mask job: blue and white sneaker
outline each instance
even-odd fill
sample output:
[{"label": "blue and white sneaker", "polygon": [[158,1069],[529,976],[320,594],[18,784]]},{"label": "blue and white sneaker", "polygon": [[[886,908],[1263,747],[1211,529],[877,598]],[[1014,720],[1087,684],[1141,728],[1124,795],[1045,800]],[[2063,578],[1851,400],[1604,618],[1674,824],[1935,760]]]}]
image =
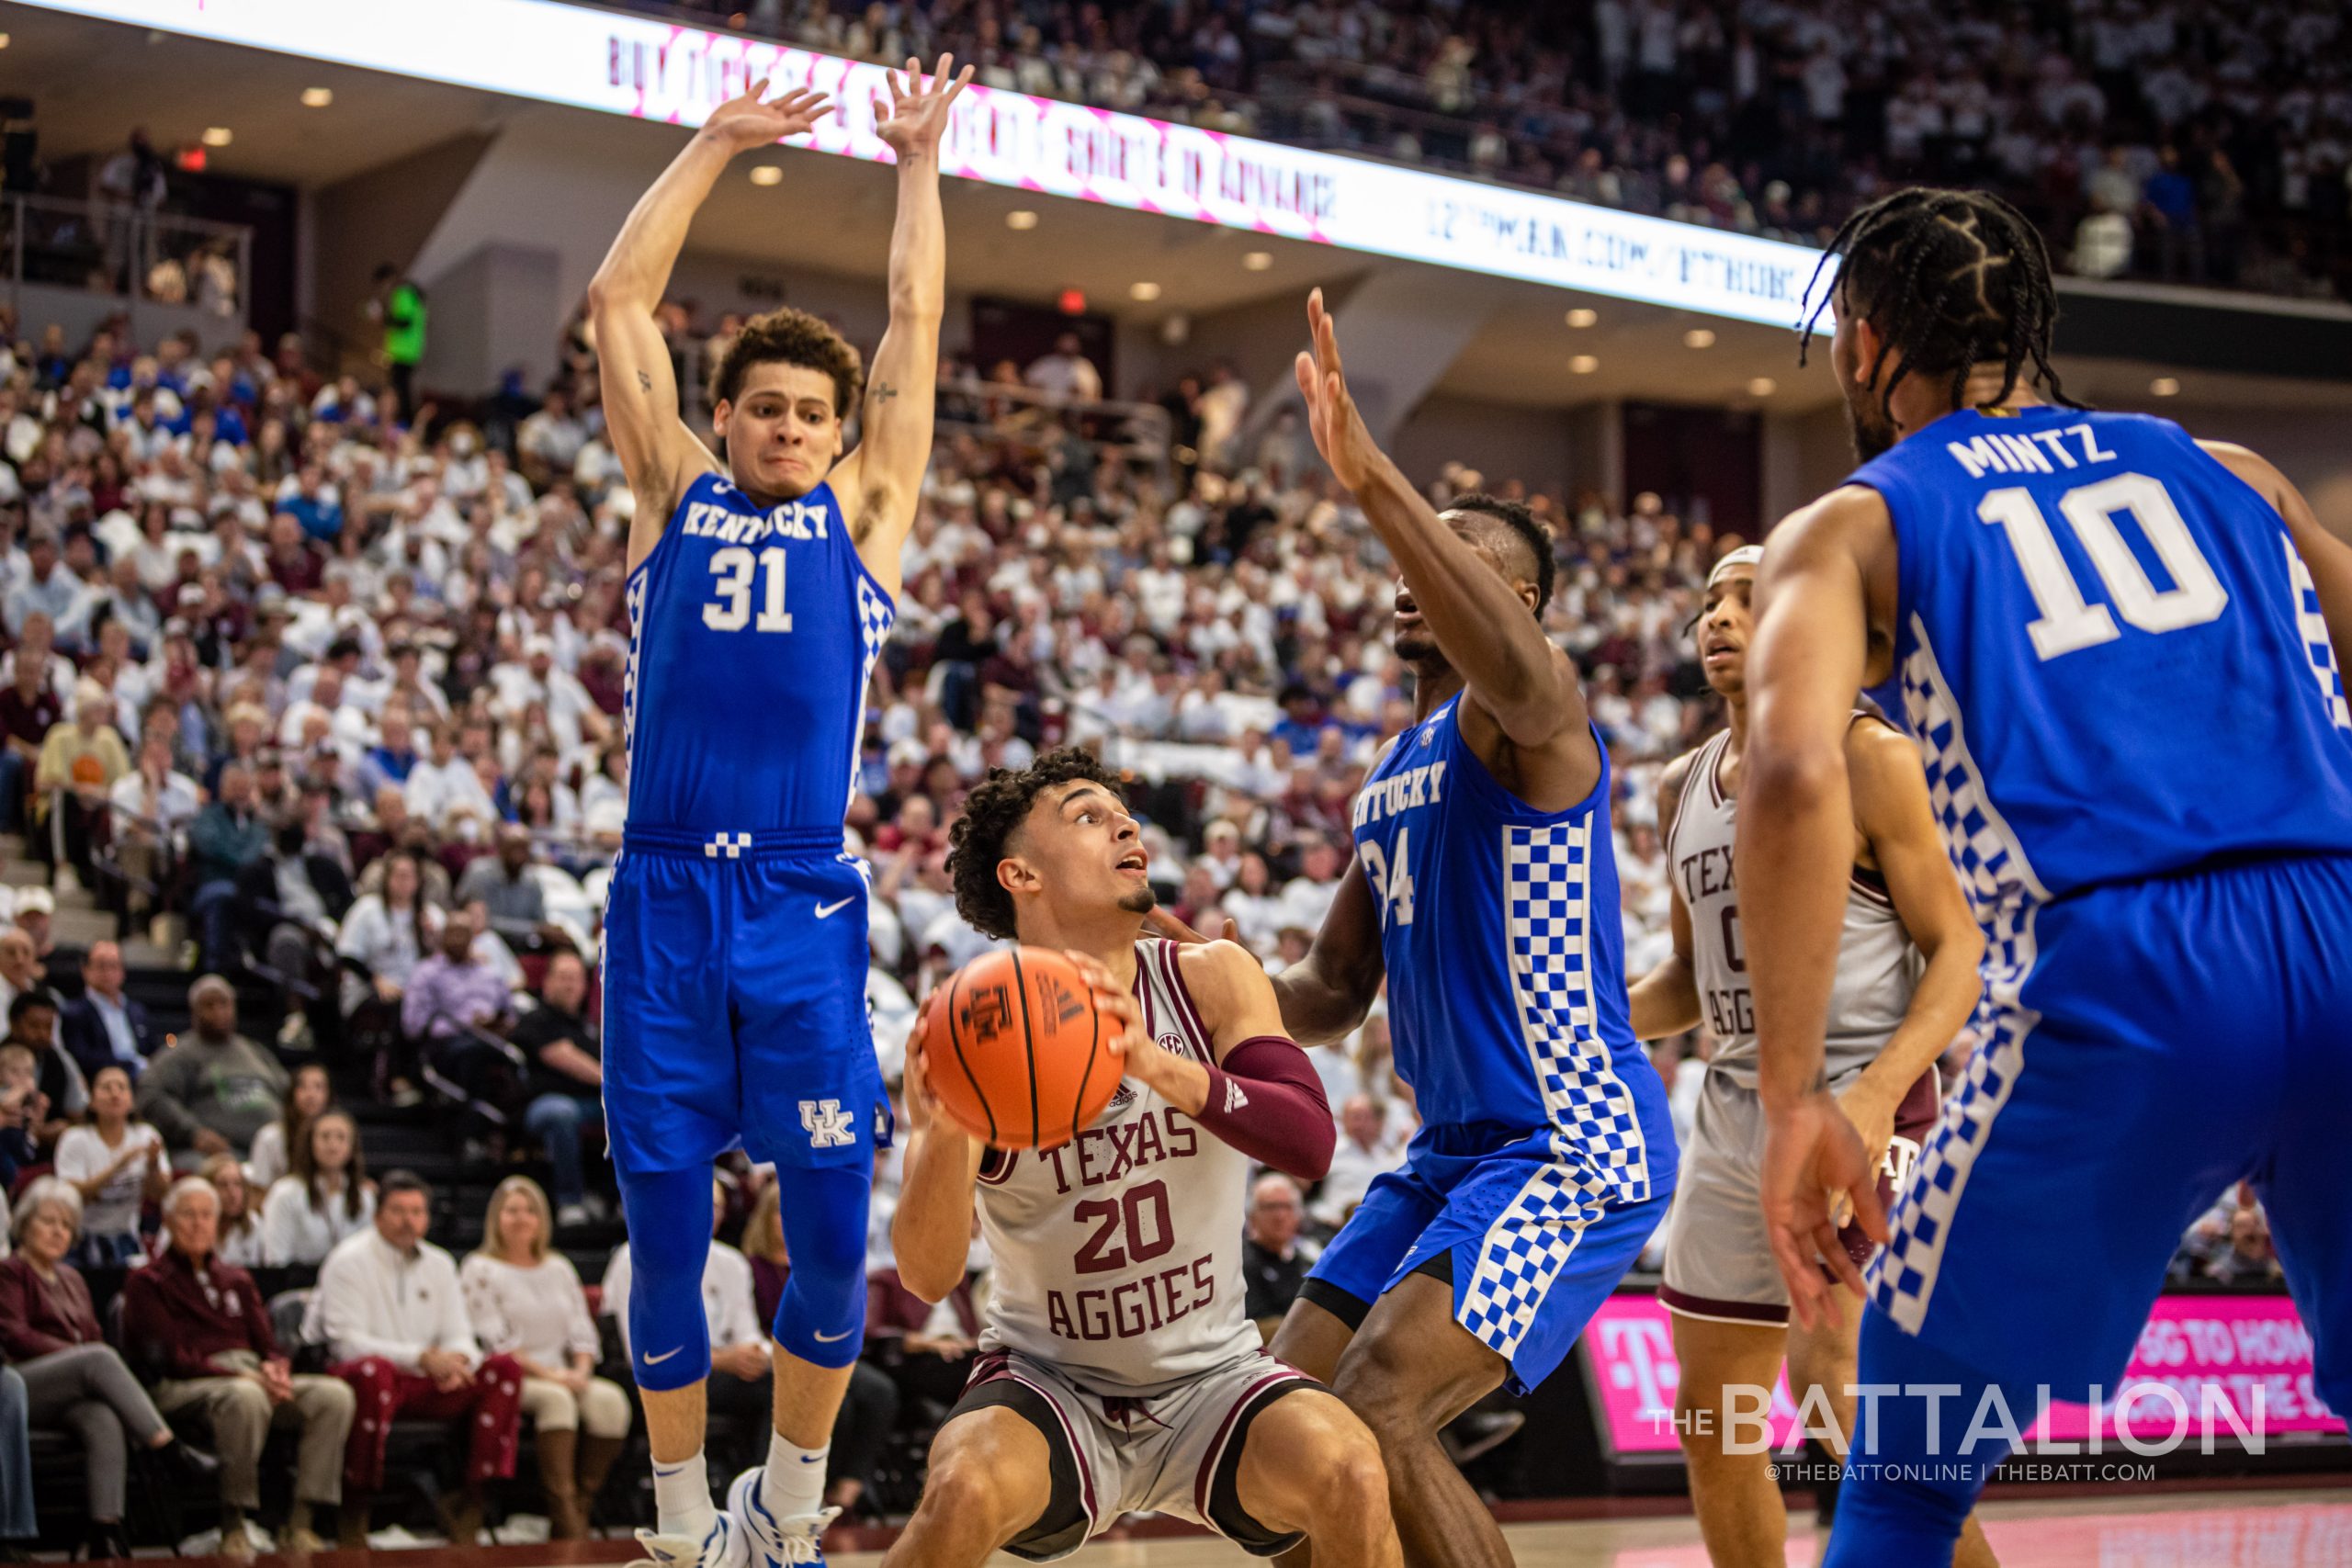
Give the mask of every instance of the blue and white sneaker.
[{"label": "blue and white sneaker", "polygon": [[822,1565],[825,1561],[820,1543],[823,1535],[842,1511],[837,1507],[780,1519],[772,1514],[761,1497],[764,1469],[756,1465],[738,1475],[729,1489],[727,1512],[737,1521],[740,1532],[747,1539],[748,1568],[799,1568],[803,1565]]},{"label": "blue and white sneaker", "polygon": [[650,1555],[628,1563],[628,1568],[747,1568],[750,1549],[747,1531],[725,1512],[719,1512],[710,1531],[698,1541],[692,1537],[659,1534],[644,1528],[635,1532],[638,1542]]}]

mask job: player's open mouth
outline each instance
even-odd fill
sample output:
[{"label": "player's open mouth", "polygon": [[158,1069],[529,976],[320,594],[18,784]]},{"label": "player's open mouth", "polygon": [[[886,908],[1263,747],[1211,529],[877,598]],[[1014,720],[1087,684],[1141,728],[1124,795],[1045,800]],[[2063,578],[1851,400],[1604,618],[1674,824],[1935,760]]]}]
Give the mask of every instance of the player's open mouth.
[{"label": "player's open mouth", "polygon": [[1116,863],[1115,869],[1138,874],[1147,874],[1148,865],[1148,856],[1145,852],[1136,851],[1124,855]]},{"label": "player's open mouth", "polygon": [[1400,628],[1408,626],[1418,626],[1422,624],[1422,618],[1414,601],[1400,595],[1395,602],[1394,610],[1396,625]]},{"label": "player's open mouth", "polygon": [[1720,662],[1726,662],[1736,656],[1742,651],[1737,645],[1723,639],[1710,639],[1702,646],[1702,664],[1713,666]]}]

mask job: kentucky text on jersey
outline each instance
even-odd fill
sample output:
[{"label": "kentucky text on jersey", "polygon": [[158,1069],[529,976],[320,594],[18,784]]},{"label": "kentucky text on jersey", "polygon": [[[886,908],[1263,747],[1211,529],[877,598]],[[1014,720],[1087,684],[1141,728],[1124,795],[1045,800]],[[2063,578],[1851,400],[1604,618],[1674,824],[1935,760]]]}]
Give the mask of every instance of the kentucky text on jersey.
[{"label": "kentucky text on jersey", "polygon": [[1391,777],[1368,783],[1359,793],[1352,809],[1352,825],[1358,829],[1407,809],[1440,803],[1446,762],[1441,761],[1410,769]]},{"label": "kentucky text on jersey", "polygon": [[735,511],[711,502],[690,502],[684,507],[678,526],[685,536],[713,538],[723,544],[753,543],[772,536],[803,540],[829,537],[829,512],[826,506],[804,499],[784,503],[763,514]]}]

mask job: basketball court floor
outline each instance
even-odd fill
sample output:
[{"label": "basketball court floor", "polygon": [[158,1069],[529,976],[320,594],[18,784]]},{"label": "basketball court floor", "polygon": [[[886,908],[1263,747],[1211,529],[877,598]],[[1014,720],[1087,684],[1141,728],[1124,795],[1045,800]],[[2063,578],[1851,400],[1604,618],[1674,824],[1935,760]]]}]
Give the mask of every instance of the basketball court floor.
[{"label": "basketball court floor", "polygon": [[[2244,1485],[2233,1491],[2120,1490],[2114,1495],[1994,1501],[1984,1507],[1987,1534],[2004,1568],[2352,1568],[2352,1485],[2333,1475],[2296,1488]],[[1510,1523],[1505,1529],[1521,1568],[1710,1568],[1694,1523],[1686,1513],[1657,1513],[1665,1504],[1570,1504],[1568,1507],[1609,1516]],[[458,1551],[430,1545],[413,1551],[332,1552],[307,1559],[263,1557],[261,1568],[551,1568],[626,1562],[637,1554],[632,1542],[609,1540]],[[1227,1543],[1196,1534],[1165,1534],[1148,1523],[1151,1534],[1099,1540],[1069,1560],[1071,1568],[1244,1568],[1256,1562]],[[1818,1547],[1808,1521],[1792,1529],[1787,1559],[1790,1568],[1812,1568]],[[833,1552],[831,1568],[879,1568],[879,1551]],[[1015,1568],[1018,1560],[999,1556],[989,1568]],[[862,1531],[861,1546],[880,1546],[882,1539]],[[206,1560],[180,1559],[183,1568],[197,1568]]]}]

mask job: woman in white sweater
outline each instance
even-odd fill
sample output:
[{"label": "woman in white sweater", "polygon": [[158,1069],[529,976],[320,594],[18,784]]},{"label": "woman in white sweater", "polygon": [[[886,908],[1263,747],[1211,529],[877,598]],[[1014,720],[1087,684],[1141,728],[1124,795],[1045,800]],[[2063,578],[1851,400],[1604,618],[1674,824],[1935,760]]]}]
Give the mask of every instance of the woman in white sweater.
[{"label": "woman in white sweater", "polygon": [[555,1539],[585,1538],[595,1499],[629,1431],[632,1415],[628,1396],[617,1384],[594,1375],[601,1343],[575,1269],[564,1255],[548,1251],[552,1222],[548,1197],[536,1182],[518,1175],[501,1182],[489,1202],[481,1247],[468,1257],[458,1274],[473,1327],[485,1354],[510,1353],[525,1371],[521,1409],[535,1428],[538,1463]]},{"label": "woman in white sweater", "polygon": [[83,1268],[119,1268],[138,1260],[141,1255],[140,1226],[142,1203],[160,1197],[170,1178],[163,1138],[156,1129],[135,1115],[130,1078],[126,1067],[110,1064],[90,1078],[91,1123],[68,1128],[56,1145],[54,1175],[74,1186],[83,1201],[83,1235],[74,1260]]},{"label": "woman in white sweater", "polygon": [[259,1206],[242,1164],[233,1154],[222,1153],[207,1159],[198,1173],[215,1188],[220,1210],[214,1256],[220,1262],[249,1269],[266,1266]]},{"label": "woman in white sweater", "polygon": [[345,1111],[329,1111],[311,1120],[291,1152],[289,1173],[272,1184],[264,1205],[262,1224],[263,1250],[267,1265],[320,1264],[340,1241],[373,1224],[375,1190],[368,1180],[354,1121]]},{"label": "woman in white sweater", "polygon": [[307,1062],[294,1070],[277,1118],[256,1131],[243,1168],[248,1184],[264,1194],[290,1169],[289,1150],[304,1124],[331,1107],[333,1102],[332,1087],[324,1066]]}]

